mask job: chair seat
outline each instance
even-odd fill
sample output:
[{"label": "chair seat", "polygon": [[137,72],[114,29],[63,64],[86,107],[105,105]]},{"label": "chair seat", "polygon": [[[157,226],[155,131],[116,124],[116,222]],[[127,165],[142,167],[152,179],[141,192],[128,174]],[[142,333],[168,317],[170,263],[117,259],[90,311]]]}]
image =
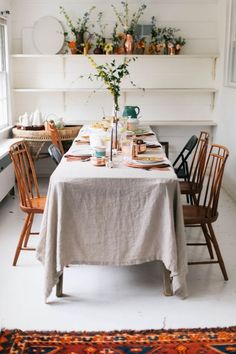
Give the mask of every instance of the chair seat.
[{"label": "chair seat", "polygon": [[201,188],[197,183],[185,181],[180,181],[180,186],[181,194],[194,194],[192,193],[196,194],[200,193],[201,189]]},{"label": "chair seat", "polygon": [[210,210],[208,208],[203,206],[187,205],[183,205],[184,224],[187,225],[198,225],[206,223],[211,223],[213,222],[217,219],[218,215],[218,211],[216,215],[212,216],[208,216],[206,212]]},{"label": "chair seat", "polygon": [[43,197],[36,198],[36,197],[31,199],[32,207],[25,207],[21,205],[21,209],[25,212],[31,212],[33,211],[35,213],[42,214],[44,211],[46,200],[46,196],[41,196]]},{"label": "chair seat", "polygon": [[188,179],[189,177],[184,168],[180,169],[175,168],[175,172],[178,178],[181,179]]}]

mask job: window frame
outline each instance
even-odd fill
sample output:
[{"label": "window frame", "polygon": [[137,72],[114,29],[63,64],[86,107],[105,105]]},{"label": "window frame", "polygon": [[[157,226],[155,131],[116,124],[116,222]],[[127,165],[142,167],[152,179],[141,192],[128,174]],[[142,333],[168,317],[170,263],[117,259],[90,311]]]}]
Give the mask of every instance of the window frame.
[{"label": "window frame", "polygon": [[[227,15],[229,25],[228,26],[227,37],[227,41],[226,41],[228,48],[227,52],[226,67],[226,76],[225,74],[226,80],[225,85],[232,88],[236,88],[236,71],[235,71],[234,75],[235,77],[235,81],[233,81],[233,65],[234,61],[236,64],[236,15],[233,19],[233,14],[235,13],[236,14],[236,0],[230,0],[229,5],[228,17]],[[236,66],[235,69],[236,70]]]},{"label": "window frame", "polygon": [[3,88],[6,94],[5,99],[3,96],[2,100],[3,102],[5,101],[3,109],[3,112],[5,109],[5,113],[6,117],[4,117],[4,122],[0,122],[0,132],[4,131],[4,130],[10,126],[12,122],[11,121],[10,100],[10,89],[9,68],[9,58],[8,43],[7,22],[7,21],[5,17],[0,16],[0,26],[3,26],[3,32],[4,36],[2,44],[3,50],[3,54],[2,58],[4,65],[4,70],[0,72],[4,74],[2,75],[5,76],[5,83],[3,84]]}]

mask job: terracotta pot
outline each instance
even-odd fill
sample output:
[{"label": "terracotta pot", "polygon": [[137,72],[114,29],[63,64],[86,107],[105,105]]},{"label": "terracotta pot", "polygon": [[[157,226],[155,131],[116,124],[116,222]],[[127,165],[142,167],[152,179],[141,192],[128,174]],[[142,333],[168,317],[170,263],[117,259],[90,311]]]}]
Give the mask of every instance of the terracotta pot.
[{"label": "terracotta pot", "polygon": [[134,40],[132,35],[131,34],[127,34],[126,37],[126,39],[124,45],[126,54],[133,54],[134,44]]},{"label": "terracotta pot", "polygon": [[169,47],[168,50],[168,54],[171,55],[175,55],[176,53],[176,49],[173,47]]},{"label": "terracotta pot", "polygon": [[114,54],[125,54],[125,48],[123,46],[119,46],[121,47],[117,47],[114,51]]},{"label": "terracotta pot", "polygon": [[156,49],[156,53],[159,55],[165,54],[164,53],[164,49],[163,44],[157,44],[155,48]]},{"label": "terracotta pot", "polygon": [[104,53],[102,48],[98,46],[94,49],[93,53],[94,51],[94,54],[103,54]]},{"label": "terracotta pot", "polygon": [[76,43],[75,41],[71,41],[68,43],[69,49],[70,47],[71,54],[77,54],[77,50]]}]

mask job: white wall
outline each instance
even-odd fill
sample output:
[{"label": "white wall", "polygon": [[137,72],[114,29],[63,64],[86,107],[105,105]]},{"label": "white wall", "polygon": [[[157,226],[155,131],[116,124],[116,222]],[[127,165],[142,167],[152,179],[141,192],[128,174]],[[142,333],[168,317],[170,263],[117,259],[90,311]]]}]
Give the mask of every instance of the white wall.
[{"label": "white wall", "polygon": [[[187,38],[188,43],[184,50],[184,53],[213,53],[218,52],[217,23],[217,6],[218,0],[152,0],[140,1],[129,0],[131,12],[136,10],[138,6],[145,2],[148,5],[144,15],[141,20],[141,23],[149,24],[153,15],[157,16],[158,25],[163,26],[175,26],[181,29],[180,34]],[[97,6],[96,12],[100,11],[104,11],[104,22],[108,24],[107,31],[110,33],[115,21],[115,17],[110,4],[116,5],[118,9],[121,5],[119,0],[61,0],[12,0],[13,41],[13,53],[22,53],[22,29],[26,27],[31,27],[37,19],[43,16],[50,15],[56,17],[65,23],[64,17],[60,15],[59,6],[63,5],[72,18],[76,21],[77,16],[82,16],[85,10],[89,9],[93,5]],[[92,15],[92,21],[96,24],[96,14]]]},{"label": "white wall", "polygon": [[[174,26],[181,29],[180,34],[188,40],[181,54],[214,54],[219,53],[218,12],[218,0],[155,0],[139,1],[129,0],[131,12],[135,11],[144,1],[148,6],[140,23],[149,24],[153,15],[157,17],[159,26]],[[13,117],[16,122],[19,115],[27,111],[31,112],[38,107],[44,114],[55,113],[63,117],[67,121],[75,121],[82,118],[90,120],[102,118],[104,108],[106,115],[110,115],[112,110],[112,102],[110,96],[106,94],[89,95],[88,93],[32,93],[14,92],[13,97]],[[115,21],[115,16],[112,11],[111,3],[120,8],[120,1],[116,0],[109,1],[105,0],[11,0],[12,8],[12,54],[22,54],[22,33],[24,28],[32,27],[40,17],[49,15],[57,17],[61,22],[65,23],[64,17],[60,15],[59,6],[63,5],[74,20],[93,5],[97,7],[96,11],[92,16],[92,21],[96,23],[96,12],[104,11],[104,22],[109,24],[107,30],[110,34]],[[142,119],[153,120],[215,120],[217,115],[217,98],[214,110],[212,110],[212,94],[206,93],[188,93],[183,94],[167,93],[150,94],[130,93],[122,96],[120,104],[140,105]],[[216,81],[212,79],[213,62],[210,60],[208,64],[203,64],[201,60],[197,59],[193,66],[183,62],[178,68],[172,63],[172,77],[163,70],[163,65],[167,68],[169,64],[157,64],[153,71],[153,76],[158,77],[158,87],[218,87],[218,68]],[[172,128],[160,127],[159,132],[161,140],[170,140],[171,152],[173,158],[192,133],[198,134],[201,128],[197,126],[189,127],[172,126]],[[12,64],[14,70],[13,87],[23,87],[25,81],[35,79],[37,75],[37,61],[20,63],[17,59],[13,59]],[[51,74],[56,72],[63,76],[61,68],[65,64],[58,62],[53,66],[49,61],[43,64],[43,71],[40,75],[41,84],[46,85],[61,85],[57,77],[51,82]],[[151,68],[144,65],[142,69],[143,76]],[[210,127],[204,126],[203,128],[212,130]],[[139,71],[135,75],[139,77]],[[66,69],[68,73],[71,69]]]},{"label": "white wall", "polygon": [[214,141],[225,146],[229,149],[229,157],[226,165],[223,184],[225,188],[236,201],[236,145],[235,141],[236,123],[236,88],[232,88],[225,86],[225,78],[227,70],[227,56],[228,46],[227,46],[229,31],[228,27],[230,22],[229,11],[229,7],[230,1],[221,0],[219,3],[219,26],[220,30],[219,35],[219,43],[222,55],[222,64],[220,68],[221,75],[221,79],[218,115],[218,122],[214,137]]}]

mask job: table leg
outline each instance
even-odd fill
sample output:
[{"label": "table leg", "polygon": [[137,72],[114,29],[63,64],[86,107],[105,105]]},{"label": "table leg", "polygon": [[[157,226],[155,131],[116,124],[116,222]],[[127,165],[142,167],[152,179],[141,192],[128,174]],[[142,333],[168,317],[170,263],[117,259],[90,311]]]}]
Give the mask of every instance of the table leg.
[{"label": "table leg", "polygon": [[172,284],[171,285],[170,271],[166,269],[165,265],[163,263],[163,281],[164,295],[167,296],[171,296],[173,295]]},{"label": "table leg", "polygon": [[56,285],[56,296],[58,297],[62,297],[63,295],[63,270],[61,274],[60,273],[59,279]]}]

